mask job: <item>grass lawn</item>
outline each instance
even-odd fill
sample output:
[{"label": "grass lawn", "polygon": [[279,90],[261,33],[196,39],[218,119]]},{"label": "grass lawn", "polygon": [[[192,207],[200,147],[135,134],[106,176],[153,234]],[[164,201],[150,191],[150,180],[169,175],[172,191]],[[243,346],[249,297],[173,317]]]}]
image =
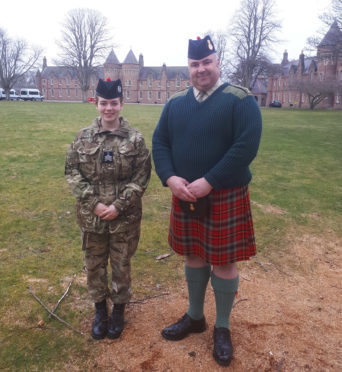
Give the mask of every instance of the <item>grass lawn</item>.
[{"label": "grass lawn", "polygon": [[[96,342],[74,332],[58,321],[48,319],[47,313],[30,294],[29,286],[50,309],[54,307],[76,273],[76,279],[57,311],[58,315],[77,329],[88,329],[93,307],[87,294],[80,242],[80,234],[75,221],[74,200],[64,178],[64,162],[66,149],[79,129],[90,124],[97,113],[93,105],[73,103],[0,102],[0,350],[0,370],[56,370],[69,363],[80,367],[96,350]],[[320,111],[264,109],[262,113],[264,125],[262,141],[259,153],[252,165],[253,178],[250,189],[259,254],[267,256],[268,252],[284,249],[284,238],[288,229],[294,226],[303,226],[310,231],[320,233],[329,228],[342,235],[342,111]],[[135,299],[156,295],[176,287],[183,278],[183,264],[181,259],[174,255],[165,260],[156,261],[158,255],[169,252],[167,237],[170,201],[169,189],[163,188],[153,171],[149,187],[144,197],[144,213],[141,239],[137,253],[133,259],[133,290]],[[162,106],[126,105],[123,112],[125,117],[144,134],[148,147],[151,148],[151,136],[162,110]],[[266,213],[268,207],[276,208],[280,213]],[[37,326],[42,319],[45,325]]]}]

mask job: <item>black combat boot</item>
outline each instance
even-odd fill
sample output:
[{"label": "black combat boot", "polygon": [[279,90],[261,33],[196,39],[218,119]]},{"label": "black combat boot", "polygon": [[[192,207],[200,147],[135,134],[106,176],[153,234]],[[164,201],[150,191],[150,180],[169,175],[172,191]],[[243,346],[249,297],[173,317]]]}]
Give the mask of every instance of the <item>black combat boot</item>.
[{"label": "black combat boot", "polygon": [[119,338],[124,328],[124,315],[125,305],[127,304],[114,304],[112,313],[110,317],[108,330],[107,337],[111,339],[114,339]]},{"label": "black combat boot", "polygon": [[106,302],[105,298],[102,302],[95,303],[95,316],[92,328],[92,330],[91,334],[93,338],[97,340],[102,339],[107,335],[108,316]]}]

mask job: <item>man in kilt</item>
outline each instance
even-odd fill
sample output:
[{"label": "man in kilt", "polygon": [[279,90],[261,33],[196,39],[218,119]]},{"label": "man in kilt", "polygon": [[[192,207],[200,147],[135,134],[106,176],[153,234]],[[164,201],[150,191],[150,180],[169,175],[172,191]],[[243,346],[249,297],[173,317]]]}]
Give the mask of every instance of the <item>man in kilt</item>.
[{"label": "man in kilt", "polygon": [[206,290],[209,278],[214,291],[216,306],[216,321],[213,334],[214,340],[213,356],[220,365],[229,365],[233,355],[229,318],[239,281],[236,261],[247,260],[256,254],[256,250],[250,205],[248,185],[252,177],[248,167],[257,154],[261,136],[262,124],[260,111],[256,102],[248,89],[220,81],[220,65],[212,40],[207,35],[204,39],[189,40],[188,55],[188,65],[192,86],[172,96],[165,106],[153,135],[152,149],[156,172],[164,185],[169,187],[172,193],[172,205],[170,219],[169,242],[174,252],[185,256],[185,275],[188,287],[189,305],[188,310],[182,318],[162,331],[162,336],[168,340],[180,340],[192,333],[205,332],[206,324],[203,310]]}]

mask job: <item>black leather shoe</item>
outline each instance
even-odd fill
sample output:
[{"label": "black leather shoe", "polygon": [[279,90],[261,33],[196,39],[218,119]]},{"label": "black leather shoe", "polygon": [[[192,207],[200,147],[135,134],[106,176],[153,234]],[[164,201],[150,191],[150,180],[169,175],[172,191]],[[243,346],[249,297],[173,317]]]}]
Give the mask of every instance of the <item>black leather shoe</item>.
[{"label": "black leather shoe", "polygon": [[95,317],[93,322],[91,334],[93,338],[97,340],[102,339],[106,336],[107,332],[108,315],[107,312],[106,300],[105,299],[101,302],[97,303],[95,303]]},{"label": "black leather shoe", "polygon": [[124,316],[125,304],[116,304],[113,306],[113,310],[109,321],[109,325],[107,335],[108,338],[113,339],[119,338],[124,328]]},{"label": "black leather shoe", "polygon": [[213,356],[217,363],[223,366],[228,366],[233,358],[233,348],[231,339],[230,330],[226,328],[218,328],[214,327],[214,345]]},{"label": "black leather shoe", "polygon": [[205,317],[199,320],[194,320],[187,314],[186,314],[175,323],[168,327],[164,329],[161,333],[164,338],[168,340],[176,341],[181,340],[187,336],[191,333],[200,333],[206,331],[206,326]]}]

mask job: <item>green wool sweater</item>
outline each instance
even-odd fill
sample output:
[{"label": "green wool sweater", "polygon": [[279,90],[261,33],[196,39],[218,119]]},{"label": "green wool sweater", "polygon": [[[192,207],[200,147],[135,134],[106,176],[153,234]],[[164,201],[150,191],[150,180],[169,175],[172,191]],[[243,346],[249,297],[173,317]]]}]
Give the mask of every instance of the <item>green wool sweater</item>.
[{"label": "green wool sweater", "polygon": [[198,102],[195,98],[191,87],[173,96],[165,106],[153,135],[152,144],[152,149],[156,172],[165,186],[167,179],[173,175],[182,177],[191,182],[199,178],[204,177],[214,189],[218,190],[241,186],[249,183],[252,177],[249,169],[249,165],[257,154],[261,136],[262,122],[259,108],[254,98],[247,89],[226,83],[221,86],[203,102]]}]

